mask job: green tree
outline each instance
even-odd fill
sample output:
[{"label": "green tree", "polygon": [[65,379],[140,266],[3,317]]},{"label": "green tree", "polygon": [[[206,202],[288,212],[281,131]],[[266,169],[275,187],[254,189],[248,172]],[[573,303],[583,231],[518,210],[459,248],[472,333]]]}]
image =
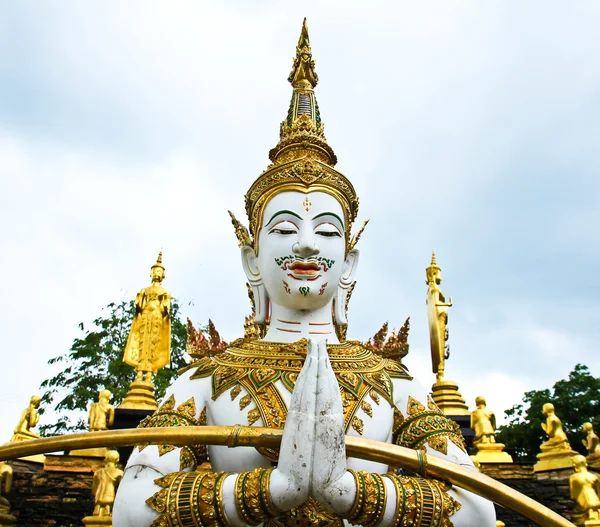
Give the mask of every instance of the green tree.
[{"label": "green tree", "polygon": [[577,364],[568,377],[555,383],[552,389],[537,390],[529,391],[524,394],[523,403],[516,405],[504,412],[509,420],[508,424],[501,426],[497,434],[497,440],[514,449],[518,461],[534,462],[540,446],[547,438],[541,427],[542,422],[546,422],[542,411],[542,405],[548,402],[554,405],[556,414],[560,418],[572,448],[583,454],[587,454],[581,441],[584,437],[581,431],[582,424],[588,421],[595,425],[600,425],[600,418],[598,411],[600,400],[600,378],[594,377],[585,365]]},{"label": "green tree", "polygon": [[[40,412],[43,413],[44,406],[53,408],[60,416],[55,423],[39,426],[41,435],[47,436],[87,429],[87,424],[82,418],[73,423],[69,413],[75,410],[87,411],[90,403],[96,401],[100,390],[105,388],[111,391],[113,395],[112,403],[116,406],[123,400],[135,375],[134,369],[122,361],[125,347],[135,312],[135,305],[133,301],[123,301],[119,303],[111,303],[103,309],[102,315],[93,321],[91,329],[87,329],[83,322],[78,325],[83,336],[75,338],[69,352],[48,361],[50,365],[58,364],[63,365],[63,370],[51,378],[42,382],[40,387],[44,390]],[[171,320],[171,363],[158,371],[153,379],[157,399],[163,396],[167,388],[175,378],[179,369],[187,364],[187,355],[185,348],[187,334],[185,325],[180,318],[178,302],[173,299],[170,312]]]}]

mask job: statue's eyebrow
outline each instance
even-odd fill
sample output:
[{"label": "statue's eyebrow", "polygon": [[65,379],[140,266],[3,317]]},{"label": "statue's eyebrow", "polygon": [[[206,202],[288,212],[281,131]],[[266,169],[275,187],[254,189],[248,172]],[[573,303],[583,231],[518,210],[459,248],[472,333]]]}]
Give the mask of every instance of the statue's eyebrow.
[{"label": "statue's eyebrow", "polygon": [[312,218],[312,220],[314,220],[320,217],[325,216],[331,216],[335,217],[343,227],[344,223],[340,217],[334,213],[330,212],[323,212],[325,213],[321,213]]},{"label": "statue's eyebrow", "polygon": [[302,221],[302,217],[300,216],[296,213],[292,211],[288,210],[282,210],[275,213],[266,224],[266,225],[270,224],[273,220],[276,217],[283,214],[288,214],[294,216]]}]

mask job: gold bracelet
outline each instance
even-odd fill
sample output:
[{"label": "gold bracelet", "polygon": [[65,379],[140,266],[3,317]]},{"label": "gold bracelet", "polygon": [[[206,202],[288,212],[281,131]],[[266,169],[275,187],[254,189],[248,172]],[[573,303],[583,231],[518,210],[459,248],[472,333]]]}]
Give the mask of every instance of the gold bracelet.
[{"label": "gold bracelet", "polygon": [[272,502],[270,491],[270,478],[273,471],[275,467],[271,467],[263,472],[260,479],[260,498],[262,509],[266,512],[268,516],[275,517],[280,516],[281,513],[276,509]]},{"label": "gold bracelet", "polygon": [[349,469],[349,471],[353,476],[355,481],[356,491],[356,495],[354,503],[350,511],[346,517],[349,520],[353,518],[357,518],[361,513],[364,506],[364,497],[365,495],[364,482],[359,472]]},{"label": "gold bracelet", "polygon": [[270,493],[270,475],[274,468],[265,469],[263,468],[258,468],[248,472],[243,472],[238,475],[235,486],[235,500],[237,509],[240,516],[247,525],[257,525],[263,522],[266,517],[275,517],[280,515],[272,503]]},{"label": "gold bracelet", "polygon": [[417,527],[424,527],[444,525],[455,512],[461,508],[461,504],[445,492],[451,487],[437,480],[418,477],[407,477],[394,474],[387,474],[386,477],[393,481],[396,491],[396,519],[392,527],[405,524]]}]

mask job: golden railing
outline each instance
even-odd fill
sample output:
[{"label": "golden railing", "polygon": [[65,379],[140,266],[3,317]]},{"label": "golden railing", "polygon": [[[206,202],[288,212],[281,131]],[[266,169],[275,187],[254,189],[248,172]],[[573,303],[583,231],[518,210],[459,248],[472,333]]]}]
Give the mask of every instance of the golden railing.
[{"label": "golden railing", "polygon": [[[16,459],[21,457],[52,452],[87,448],[128,446],[142,444],[168,444],[177,446],[206,444],[227,446],[276,447],[280,444],[283,430],[279,429],[237,426],[213,426],[114,430],[74,434],[5,444],[0,447],[0,461]],[[479,495],[519,514],[544,527],[575,527],[572,523],[548,508],[507,486],[483,474],[433,456],[428,456],[424,466],[423,459],[417,451],[408,448],[361,438],[346,436],[346,449],[349,456],[366,459],[421,472],[426,465],[428,475],[448,482]]]}]

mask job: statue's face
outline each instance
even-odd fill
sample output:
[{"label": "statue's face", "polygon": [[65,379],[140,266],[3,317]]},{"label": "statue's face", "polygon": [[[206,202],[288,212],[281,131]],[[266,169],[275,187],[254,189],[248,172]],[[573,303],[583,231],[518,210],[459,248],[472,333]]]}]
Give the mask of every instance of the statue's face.
[{"label": "statue's face", "polygon": [[308,194],[294,191],[287,191],[278,194],[271,199],[265,208],[262,227],[259,233],[257,266],[271,302],[295,309],[315,309],[323,306],[330,302],[336,290],[345,265],[345,256],[344,217],[341,205],[333,196],[323,192],[312,192]]},{"label": "statue's face", "polygon": [[156,281],[161,282],[164,278],[164,272],[162,268],[160,267],[153,267],[151,270],[151,278],[153,282]]}]

